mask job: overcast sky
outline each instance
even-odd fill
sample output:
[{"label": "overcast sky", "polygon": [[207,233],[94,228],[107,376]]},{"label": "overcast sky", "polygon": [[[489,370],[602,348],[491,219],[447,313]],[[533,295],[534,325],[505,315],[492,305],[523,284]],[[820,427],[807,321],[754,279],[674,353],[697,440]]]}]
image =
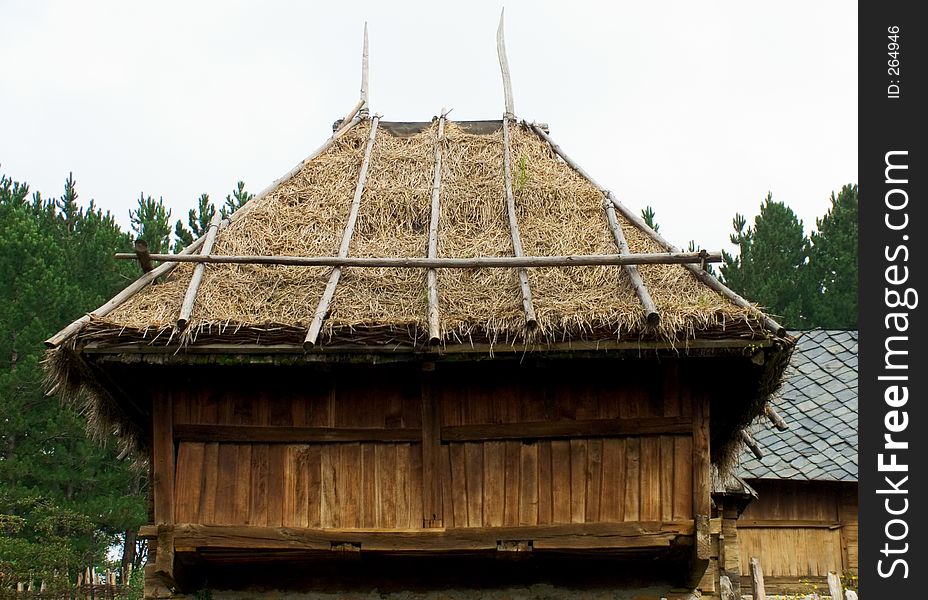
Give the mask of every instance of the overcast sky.
[{"label": "overcast sky", "polygon": [[[504,100],[494,41],[501,3],[375,2],[53,2],[0,0],[0,171],[47,196],[59,196],[68,171],[73,171],[82,198],[112,211],[124,226],[140,192],[163,198],[177,219],[205,192],[219,202],[241,178],[253,193],[261,190],[320,145],[358,97],[363,22],[370,23],[370,107],[388,120],[428,120],[446,105],[457,120],[501,118]],[[653,205],[663,234],[678,246],[692,239],[712,250],[727,248],[732,218],[737,211],[753,218],[768,190],[798,213],[808,231],[827,209],[830,192],[857,180],[857,3],[844,1],[727,2],[518,2],[506,1],[506,36],[517,117],[550,124],[552,137],[597,180],[635,210]]]}]

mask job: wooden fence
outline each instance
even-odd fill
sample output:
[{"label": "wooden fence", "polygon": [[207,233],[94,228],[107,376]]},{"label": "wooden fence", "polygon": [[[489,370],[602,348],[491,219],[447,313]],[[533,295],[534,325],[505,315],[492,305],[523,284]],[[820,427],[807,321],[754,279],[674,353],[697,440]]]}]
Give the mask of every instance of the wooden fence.
[{"label": "wooden fence", "polygon": [[[790,594],[784,597],[792,599],[819,600],[829,597],[833,600],[858,600],[858,594],[853,590],[844,590],[840,577],[836,572],[829,572],[827,578],[828,594],[822,596],[817,592],[806,594]],[[768,600],[765,588],[763,571],[759,559],[751,556],[750,563],[750,569],[752,596],[753,600]],[[721,590],[720,600],[733,600],[737,597],[727,576],[723,576],[720,586]],[[771,600],[783,597],[779,595],[770,595]]]}]

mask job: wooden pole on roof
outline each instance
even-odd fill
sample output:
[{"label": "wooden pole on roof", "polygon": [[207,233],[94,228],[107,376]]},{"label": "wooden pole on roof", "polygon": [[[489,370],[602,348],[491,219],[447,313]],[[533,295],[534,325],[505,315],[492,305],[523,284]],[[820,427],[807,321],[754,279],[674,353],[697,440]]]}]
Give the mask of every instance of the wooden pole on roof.
[{"label": "wooden pole on roof", "polygon": [[[640,274],[636,265],[626,265],[624,268],[629,278],[633,288],[643,308],[647,324],[652,327],[656,327],[660,321],[660,315]],[[604,210],[609,227],[620,254],[631,254],[621,226],[615,214],[615,210],[608,198],[609,192],[606,191],[607,199],[604,203]],[[551,146],[558,155],[564,157],[563,153],[557,145],[551,140],[549,135],[538,125],[533,123],[531,126],[534,131]],[[578,172],[602,191],[599,185],[595,183],[589,175],[581,169],[574,167]]]},{"label": "wooden pole on roof", "polygon": [[[371,128],[352,203],[340,247],[338,256],[342,258],[347,257],[359,211],[360,203],[367,177],[368,169],[379,121],[379,116],[374,116],[371,122]],[[304,341],[304,346],[314,346],[317,340],[340,278],[342,267],[334,267],[322,296],[318,305]]]},{"label": "wooden pole on roof", "polygon": [[[182,304],[177,322],[177,329],[183,329],[187,326],[195,304],[197,295],[205,272],[205,263],[198,263],[195,267]],[[218,210],[213,216],[205,237],[205,240],[200,253],[201,256],[209,256],[212,251],[220,225],[221,218]]]},{"label": "wooden pole on roof", "polygon": [[767,403],[764,407],[765,414],[774,426],[780,431],[784,431],[790,428],[787,422],[782,418],[771,404]]},{"label": "wooden pole on roof", "polygon": [[498,57],[502,75],[505,103],[505,116],[510,119],[514,118],[514,107],[509,67],[506,52],[504,36],[504,8],[502,8],[497,34],[497,43]]},{"label": "wooden pole on roof", "polygon": [[[171,272],[178,263],[174,262],[162,262],[159,266],[140,277],[111,299],[93,311],[77,319],[45,341],[46,347],[54,348],[69,340],[94,318],[103,318],[160,277]],[[273,182],[250,200],[241,208],[220,224],[222,229],[244,217],[256,203],[274,191],[301,171],[304,166],[327,150],[361,120],[355,118],[360,108],[360,102],[348,114],[341,128],[312,153],[287,173]],[[201,236],[181,251],[179,255],[186,256],[198,251],[205,241],[205,236]]]},{"label": "wooden pole on roof", "polygon": [[365,22],[364,27],[362,61],[362,75],[360,97],[362,104],[359,113],[362,118],[366,118],[369,112],[368,97],[368,71],[369,63],[368,40],[368,33],[367,22]]},{"label": "wooden pole on roof", "polygon": [[[442,159],[442,145],[444,141],[444,130],[446,115],[445,109],[442,108],[439,121],[435,151],[435,156],[431,204],[431,210],[429,235],[428,258],[437,258],[438,229],[440,212],[440,194]],[[429,343],[434,344],[439,343],[441,339],[437,284],[437,271],[431,267],[427,272],[428,300],[428,313]]]},{"label": "wooden pole on roof", "polygon": [[[603,188],[578,164],[574,161],[546,134],[537,125],[533,124],[532,128],[541,138],[548,142],[554,152],[583,177],[600,190],[613,205],[627,220],[640,229],[668,252],[680,252],[679,248],[671,244],[650,227],[637,215],[617,200],[611,192]],[[691,264],[683,265],[700,281],[739,307],[754,311],[761,315],[765,327],[780,337],[785,337],[786,331],[784,327],[763,313],[702,268]]]},{"label": "wooden pole on roof", "polygon": [[[510,230],[514,254],[518,258],[523,256],[523,251],[512,189],[510,146],[509,123],[508,115],[503,117],[504,151],[504,182]],[[518,269],[518,276],[526,322],[526,326],[530,329],[537,327],[537,321],[535,313],[526,269],[523,267]]]}]

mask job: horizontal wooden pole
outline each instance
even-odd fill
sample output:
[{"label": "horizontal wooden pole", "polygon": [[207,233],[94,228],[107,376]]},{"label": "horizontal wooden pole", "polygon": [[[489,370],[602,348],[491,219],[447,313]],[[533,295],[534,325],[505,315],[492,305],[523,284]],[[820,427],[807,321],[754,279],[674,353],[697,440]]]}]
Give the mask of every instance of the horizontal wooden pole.
[{"label": "horizontal wooden pole", "polygon": [[643,435],[655,435],[692,434],[693,423],[691,419],[680,417],[654,417],[650,418],[556,421],[448,426],[441,428],[441,438],[443,442],[485,441],[490,440],[570,438],[585,437],[609,437]]},{"label": "horizontal wooden pole", "polygon": [[205,424],[174,424],[174,436],[176,440],[197,442],[264,443],[340,443],[365,442],[421,442],[421,430],[412,428],[399,428],[387,429],[365,428],[307,427],[273,426],[218,425]]},{"label": "horizontal wooden pole", "polygon": [[[532,540],[535,550],[583,549],[587,550],[635,548],[667,548],[679,536],[693,535],[693,521],[594,523],[509,527],[397,529],[312,529],[280,527],[222,526],[184,524],[173,526],[176,553],[192,552],[202,549],[279,550],[332,551],[332,544],[359,544],[361,552],[403,552],[496,551],[500,540]],[[158,533],[155,526],[143,526],[139,537],[150,538]]]},{"label": "horizontal wooden pole", "polygon": [[810,520],[762,519],[738,519],[737,524],[738,529],[751,528],[804,528],[837,529],[843,526],[840,522],[817,520]]},{"label": "horizontal wooden pole", "polygon": [[[157,254],[150,255],[153,260],[218,264],[253,264],[299,266],[417,268],[503,268],[536,267],[603,266],[649,264],[682,264],[708,262],[722,262],[721,253],[697,252],[682,252],[600,255],[530,256],[510,256],[463,258],[394,257],[278,256],[185,255]],[[116,259],[136,259],[135,253],[116,253]]]}]

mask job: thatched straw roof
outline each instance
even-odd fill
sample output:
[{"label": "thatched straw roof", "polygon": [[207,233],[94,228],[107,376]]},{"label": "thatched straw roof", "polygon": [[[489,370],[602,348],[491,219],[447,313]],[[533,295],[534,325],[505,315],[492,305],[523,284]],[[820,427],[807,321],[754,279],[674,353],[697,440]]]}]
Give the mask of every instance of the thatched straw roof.
[{"label": "thatched straw roof", "polygon": [[[446,348],[475,343],[531,345],[572,340],[664,340],[685,344],[686,340],[765,337],[764,318],[757,309],[739,306],[708,287],[681,265],[642,265],[637,267],[661,317],[658,327],[650,327],[623,266],[580,266],[526,269],[539,327],[527,329],[516,268],[437,270],[441,338]],[[438,257],[513,256],[503,180],[503,138],[501,122],[446,123],[443,141],[437,141],[438,120],[418,125],[381,123],[376,134],[356,226],[347,254],[352,257],[426,257],[436,146],[442,145]],[[210,342],[270,344],[302,342],[333,268],[242,264],[207,264],[188,327],[177,330],[178,313],[195,265],[184,262],[161,283],[150,285],[104,317],[91,319],[79,332],[80,341],[182,346]],[[337,256],[370,131],[371,119],[364,119],[270,193],[253,201],[246,213],[219,232],[212,255]],[[548,144],[526,125],[511,124],[512,188],[525,256],[541,256],[617,254],[617,249],[605,217],[603,192],[559,158]],[[428,339],[426,269],[343,268],[320,338],[320,344],[422,344]],[[619,220],[631,253],[658,253],[667,251],[649,233],[619,214]]]}]

